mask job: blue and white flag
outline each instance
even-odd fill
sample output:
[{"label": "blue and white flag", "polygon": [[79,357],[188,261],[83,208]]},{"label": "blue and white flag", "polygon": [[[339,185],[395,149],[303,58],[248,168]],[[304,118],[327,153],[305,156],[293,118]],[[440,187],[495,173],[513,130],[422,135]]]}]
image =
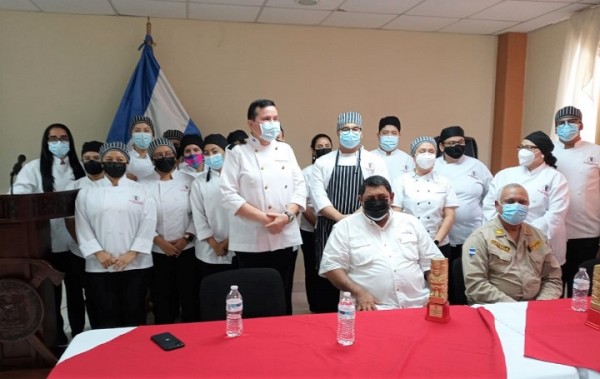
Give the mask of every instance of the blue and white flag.
[{"label": "blue and white flag", "polygon": [[154,55],[152,46],[153,42],[151,35],[147,34],[143,43],[140,47],[142,51],[140,59],[130,80],[113,122],[107,138],[107,142],[119,141],[125,143],[130,140],[129,125],[133,116],[143,115],[152,119],[155,130],[155,136],[161,137],[164,131],[171,129],[179,130],[186,134],[201,134],[196,126],[189,116],[176,96]]}]

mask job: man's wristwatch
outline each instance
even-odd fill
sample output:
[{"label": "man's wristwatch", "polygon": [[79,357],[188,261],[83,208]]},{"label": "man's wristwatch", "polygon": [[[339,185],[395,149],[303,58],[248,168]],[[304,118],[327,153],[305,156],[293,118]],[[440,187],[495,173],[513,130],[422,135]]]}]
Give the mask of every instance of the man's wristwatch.
[{"label": "man's wristwatch", "polygon": [[190,233],[185,233],[183,237],[189,243],[193,242],[195,240],[196,236]]},{"label": "man's wristwatch", "polygon": [[437,246],[439,246],[439,240],[434,240],[434,244]]},{"label": "man's wristwatch", "polygon": [[295,216],[296,215],[292,213],[287,210],[282,213],[285,214],[288,218],[288,223],[292,222],[294,220]]}]

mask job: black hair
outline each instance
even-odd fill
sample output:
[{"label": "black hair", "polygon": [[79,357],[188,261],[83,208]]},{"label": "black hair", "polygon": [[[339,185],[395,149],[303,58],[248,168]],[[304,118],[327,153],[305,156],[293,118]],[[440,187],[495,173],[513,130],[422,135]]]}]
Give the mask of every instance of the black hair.
[{"label": "black hair", "polygon": [[321,133],[314,136],[311,141],[310,147],[311,147],[314,151],[316,143],[320,138],[327,138],[331,144],[332,142],[331,138],[328,135]]},{"label": "black hair", "polygon": [[68,127],[63,124],[56,123],[48,126],[43,133],[40,158],[40,172],[42,180],[42,187],[44,192],[54,192],[54,177],[52,171],[54,156],[50,151],[48,145],[48,139],[50,130],[54,128],[61,128],[66,132],[69,138],[69,151],[67,155],[74,176],[76,180],[85,176],[85,172],[79,161],[73,137]]},{"label": "black hair", "polygon": [[259,99],[252,102],[249,107],[248,110],[247,114],[248,120],[254,120],[257,115],[257,108],[263,109],[269,106],[275,106],[275,104],[272,100],[266,99]]},{"label": "black hair", "polygon": [[390,184],[388,180],[385,178],[379,175],[373,175],[375,176],[371,176],[364,180],[359,190],[359,195],[363,196],[366,190],[366,187],[375,187],[384,186],[389,193],[391,194],[392,193],[392,189]]}]

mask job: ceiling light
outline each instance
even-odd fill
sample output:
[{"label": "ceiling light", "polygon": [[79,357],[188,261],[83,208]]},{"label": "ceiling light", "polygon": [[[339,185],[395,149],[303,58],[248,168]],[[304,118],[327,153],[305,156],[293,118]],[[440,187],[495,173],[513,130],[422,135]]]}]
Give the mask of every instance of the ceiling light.
[{"label": "ceiling light", "polygon": [[318,2],[318,0],[296,0],[297,3],[301,5],[309,6],[316,5]]}]

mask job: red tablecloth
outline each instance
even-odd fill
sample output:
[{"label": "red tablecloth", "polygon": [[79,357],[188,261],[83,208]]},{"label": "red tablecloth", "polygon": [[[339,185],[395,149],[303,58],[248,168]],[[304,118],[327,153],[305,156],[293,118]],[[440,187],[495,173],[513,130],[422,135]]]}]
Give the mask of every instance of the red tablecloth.
[{"label": "red tablecloth", "polygon": [[600,371],[600,331],[585,325],[587,313],[572,311],[571,306],[571,298],[552,301],[532,301],[528,303],[525,336],[525,356],[545,361]]},{"label": "red tablecloth", "polygon": [[[503,351],[494,327],[494,317],[485,309],[456,306],[451,308],[451,322],[443,324],[425,321],[425,309],[414,309],[357,313],[355,345],[345,347],[336,343],[336,313],[251,319],[244,320],[244,335],[237,338],[226,338],[224,321],[139,327],[113,340],[58,364],[51,373],[50,378],[117,377],[188,377],[285,378],[322,377],[365,378],[369,377],[506,378],[506,367]],[[150,335],[170,331],[187,345],[183,348],[166,352],[150,342]]]}]

